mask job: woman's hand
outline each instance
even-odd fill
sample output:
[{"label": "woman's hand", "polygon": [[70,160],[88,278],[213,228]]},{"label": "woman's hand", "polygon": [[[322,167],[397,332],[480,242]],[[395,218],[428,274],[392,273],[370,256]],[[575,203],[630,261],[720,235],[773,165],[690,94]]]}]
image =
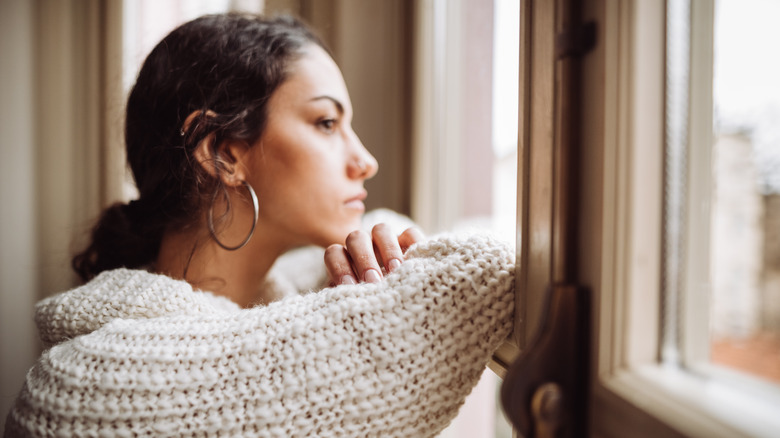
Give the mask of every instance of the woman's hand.
[{"label": "woman's hand", "polygon": [[385,224],[379,224],[374,226],[370,235],[364,231],[358,230],[349,234],[346,239],[346,245],[335,244],[328,247],[325,252],[324,258],[330,281],[332,285],[353,284],[360,282],[379,282],[383,276],[383,272],[387,273],[392,272],[399,267],[404,260],[404,254],[410,246],[424,239],[422,232],[415,227],[409,228],[397,237],[391,232],[390,227]]}]

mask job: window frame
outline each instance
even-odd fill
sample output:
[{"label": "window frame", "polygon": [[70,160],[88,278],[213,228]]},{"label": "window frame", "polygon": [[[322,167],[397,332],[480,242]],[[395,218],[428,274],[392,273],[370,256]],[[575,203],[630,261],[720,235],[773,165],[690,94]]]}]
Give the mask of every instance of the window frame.
[{"label": "window frame", "polygon": [[[584,155],[579,262],[580,280],[594,289],[594,315],[590,426],[592,436],[768,436],[780,429],[780,421],[771,415],[779,400],[736,388],[715,374],[703,375],[694,367],[661,365],[659,357],[661,301],[663,178],[666,7],[665,2],[601,0],[586,3],[585,18],[598,21],[600,46],[586,58],[583,76],[585,94],[582,100]],[[683,365],[690,365],[708,356],[701,315],[687,319],[682,328],[690,335],[683,344]],[[711,123],[700,109],[707,106],[706,81],[693,86],[691,133],[692,141],[705,139]],[[686,293],[683,313],[692,315],[703,304],[701,294]],[[702,40],[692,39],[694,69],[707,62]],[[694,167],[688,176],[691,190],[703,190],[694,180],[706,169]],[[706,0],[692,0],[692,9],[712,7]],[[697,33],[707,26],[706,20],[692,21]],[[707,268],[692,264],[698,277]]]}]

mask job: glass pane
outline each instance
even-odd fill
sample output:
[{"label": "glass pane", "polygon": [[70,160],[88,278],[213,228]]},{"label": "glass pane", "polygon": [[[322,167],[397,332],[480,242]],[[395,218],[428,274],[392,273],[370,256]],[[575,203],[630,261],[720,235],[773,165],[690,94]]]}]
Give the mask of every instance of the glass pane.
[{"label": "glass pane", "polygon": [[718,0],[715,8],[713,94],[714,142],[712,152],[711,232],[711,305],[710,326],[712,362],[780,383],[780,122],[780,58],[774,55],[780,35],[776,20],[780,15],[780,2],[769,0]]}]

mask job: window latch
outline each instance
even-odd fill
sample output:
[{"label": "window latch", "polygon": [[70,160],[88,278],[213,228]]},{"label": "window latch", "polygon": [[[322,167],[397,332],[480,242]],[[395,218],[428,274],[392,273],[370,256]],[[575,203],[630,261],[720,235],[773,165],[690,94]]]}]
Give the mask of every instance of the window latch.
[{"label": "window latch", "polygon": [[525,438],[567,437],[584,436],[587,432],[587,394],[589,370],[590,308],[590,291],[585,287],[569,285],[555,285],[548,289],[545,297],[544,312],[539,328],[532,340],[514,363],[510,366],[501,389],[502,404],[508,418]]}]

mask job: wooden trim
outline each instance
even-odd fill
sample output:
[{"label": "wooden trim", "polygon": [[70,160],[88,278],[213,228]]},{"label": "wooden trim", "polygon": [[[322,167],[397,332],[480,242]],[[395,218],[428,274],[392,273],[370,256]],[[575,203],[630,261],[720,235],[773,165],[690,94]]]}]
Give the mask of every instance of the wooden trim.
[{"label": "wooden trim", "polygon": [[[430,187],[433,183],[430,173],[425,171],[423,164],[433,162],[433,154],[430,148],[419,147],[415,145],[429,144],[433,141],[432,122],[432,113],[433,103],[432,94],[428,91],[432,85],[433,77],[431,61],[433,55],[434,31],[430,25],[433,21],[433,2],[417,2],[415,6],[414,23],[415,38],[414,49],[414,59],[412,115],[414,122],[411,127],[412,155],[412,187]],[[429,206],[433,205],[433,196],[431,190],[413,190],[411,194],[411,214],[413,219],[426,230],[434,224],[433,213]]]},{"label": "wooden trim", "polygon": [[599,47],[584,60],[584,86],[582,135],[585,143],[582,160],[583,172],[580,209],[579,281],[594,289],[594,341],[596,352],[593,368],[600,377],[607,376],[623,366],[655,360],[657,355],[660,258],[662,146],[663,142],[663,28],[654,28],[652,23],[663,22],[663,4],[655,2],[604,0],[586,3],[585,18],[597,20]]},{"label": "wooden trim", "polygon": [[122,84],[123,72],[123,3],[116,1],[103,2],[99,14],[98,23],[100,38],[100,67],[99,80],[101,92],[99,122],[100,140],[100,178],[102,182],[100,192],[100,203],[102,208],[120,200],[128,201],[124,195],[124,185],[129,176],[129,171],[126,162],[123,131],[125,111],[125,95]]},{"label": "wooden trim", "polygon": [[512,340],[522,350],[528,340],[526,324],[528,311],[526,285],[528,274],[527,258],[528,248],[527,240],[522,237],[527,236],[529,231],[529,209],[530,139],[530,89],[532,43],[532,0],[521,2],[519,18],[520,22],[518,106],[518,157],[517,180],[517,212],[516,257],[517,263],[515,275],[516,279],[515,298],[515,321]]},{"label": "wooden trim", "polygon": [[665,11],[664,4],[659,2],[637,1],[631,11],[632,39],[630,55],[631,62],[628,95],[629,131],[628,143],[619,146],[627,156],[627,179],[618,183],[628,187],[628,199],[622,200],[625,210],[620,212],[618,221],[628,223],[627,239],[618,245],[625,245],[625,259],[617,261],[615,268],[628,274],[625,288],[615,291],[626,295],[625,307],[616,311],[625,312],[623,328],[616,327],[617,331],[625,331],[627,336],[623,341],[623,363],[628,366],[655,361],[658,357],[660,309],[660,295],[662,208],[662,191],[664,128],[664,85]]},{"label": "wooden trim", "polygon": [[526,289],[528,274],[528,239],[522,238],[529,233],[529,194],[531,119],[531,79],[533,28],[533,0],[521,1],[519,23],[519,40],[518,115],[518,140],[516,228],[516,234],[515,309],[513,335],[494,354],[493,360],[488,366],[503,379],[509,367],[518,357],[522,349],[531,338],[531,333],[527,333],[527,326],[529,293]]},{"label": "wooden trim", "polygon": [[[780,420],[776,415],[776,404],[761,405],[739,394],[739,390],[734,390],[718,382],[694,377],[687,371],[661,366],[649,365],[618,373],[603,384],[603,389],[596,394],[594,403],[603,404],[599,415],[613,417],[597,423],[600,434],[617,437],[629,435],[638,437],[679,436],[726,438],[740,436],[773,437],[780,428]],[[615,422],[613,412],[624,412],[625,417]]]},{"label": "wooden trim", "polygon": [[[585,54],[573,53],[564,55],[559,45],[564,46],[574,43],[574,35],[583,29],[580,19],[580,0],[557,0],[555,15],[555,56],[554,99],[555,110],[554,117],[555,131],[552,174],[553,182],[553,202],[551,255],[552,271],[550,275],[554,284],[570,284],[576,281],[577,238],[576,215],[578,204],[580,139],[579,131],[580,121],[580,57]],[[585,38],[577,38],[581,44],[586,44]]]},{"label": "wooden trim", "polygon": [[[599,19],[600,41],[603,45],[586,66],[586,83],[597,81],[603,84],[603,132],[590,128],[588,158],[585,162],[592,170],[585,169],[586,177],[601,169],[603,177],[600,182],[589,178],[584,179],[587,191],[598,190],[600,195],[593,193],[589,195],[602,202],[600,213],[593,204],[584,204],[583,215],[602,221],[588,221],[589,226],[596,226],[599,230],[582,230],[582,234],[596,233],[599,240],[587,239],[588,245],[581,245],[582,279],[596,290],[597,320],[599,324],[595,339],[598,352],[596,368],[599,377],[607,377],[625,366],[653,361],[657,358],[659,277],[660,271],[660,221],[663,130],[663,29],[656,26],[664,21],[663,4],[656,2],[623,2],[616,0],[598,2],[601,9],[590,8],[590,13]],[[583,127],[598,123],[597,108],[586,108]],[[603,62],[604,69],[599,71],[598,62]],[[596,147],[600,140],[604,145],[600,148]]]},{"label": "wooden trim", "polygon": [[684,437],[682,435],[647,412],[642,406],[627,402],[624,396],[620,386],[611,381],[606,385],[599,385],[593,390],[591,400],[591,425],[590,436],[607,438],[612,437],[618,438],[628,436],[636,437],[643,436],[656,438],[665,437]]},{"label": "wooden trim", "polygon": [[687,272],[683,294],[681,326],[682,334],[682,362],[687,365],[710,361],[710,312],[701,310],[710,308],[710,231],[711,213],[710,209],[713,183],[712,168],[713,128],[713,81],[714,3],[708,0],[692,0],[691,5],[690,80],[689,133],[689,171],[686,185],[689,189],[686,209],[688,215],[685,233],[687,237],[685,263]]},{"label": "wooden trim", "polygon": [[517,252],[518,268],[516,285],[517,291],[515,339],[521,349],[531,340],[540,322],[545,292],[552,280],[553,211],[554,183],[553,179],[555,128],[555,83],[554,70],[555,2],[527,0],[521,5],[521,58],[518,157],[518,233]]},{"label": "wooden trim", "polygon": [[529,213],[530,133],[531,105],[530,98],[531,94],[530,89],[532,43],[532,10],[533,0],[521,1],[519,18],[520,22],[518,106],[518,157],[517,180],[517,214],[516,256],[517,264],[515,275],[516,279],[515,298],[515,321],[512,339],[517,346],[522,349],[528,340],[526,324],[528,311],[526,285],[528,274],[527,258],[528,248],[527,240],[522,237],[527,236],[529,231]]},{"label": "wooden trim", "polygon": [[412,187],[417,188],[411,192],[411,214],[413,219],[427,231],[432,233],[452,228],[460,212],[460,185],[453,183],[460,180],[459,176],[461,161],[460,132],[456,127],[461,127],[460,99],[461,89],[460,26],[461,12],[459,2],[448,2],[441,0],[415,2],[415,34],[414,77],[412,139]]},{"label": "wooden trim", "polygon": [[488,365],[489,368],[501,378],[504,379],[510,366],[520,355],[520,349],[516,346],[514,342],[506,341],[497,349]]}]

